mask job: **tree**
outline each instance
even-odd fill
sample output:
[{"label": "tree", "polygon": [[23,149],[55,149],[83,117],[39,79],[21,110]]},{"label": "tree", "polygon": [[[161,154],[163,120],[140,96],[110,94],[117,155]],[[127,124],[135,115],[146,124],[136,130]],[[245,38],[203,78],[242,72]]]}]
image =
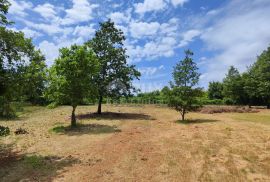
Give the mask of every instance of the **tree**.
[{"label": "tree", "polygon": [[26,95],[26,100],[32,103],[33,104],[44,104],[45,101],[43,97],[43,92],[45,91],[46,77],[46,72],[47,67],[45,62],[45,60],[46,62],[44,54],[43,56],[40,51],[33,51],[32,55],[30,57],[30,63],[25,68],[25,76],[24,81],[25,79],[24,90],[23,89],[25,97]]},{"label": "tree", "polygon": [[219,82],[210,82],[208,88],[208,98],[213,100],[216,99],[223,99],[223,93],[222,95],[223,89],[223,84]]},{"label": "tree", "polygon": [[71,127],[76,127],[76,119],[75,112],[78,105],[84,98],[88,98],[95,97],[96,89],[93,80],[94,76],[98,73],[99,65],[97,60],[92,50],[90,50],[85,46],[80,46],[74,45],[69,48],[64,48],[60,49],[60,55],[58,59],[56,59],[54,65],[50,68],[49,73],[49,84],[48,88],[46,92],[46,97],[51,101],[60,104],[64,102],[69,102],[72,107],[71,122]]},{"label": "tree", "polygon": [[100,24],[100,29],[96,32],[95,37],[91,40],[86,43],[91,48],[92,48],[96,55],[100,64],[100,70],[99,74],[95,77],[95,81],[98,88],[98,109],[97,113],[101,114],[101,108],[103,97],[114,97],[127,96],[131,94],[135,89],[132,84],[132,81],[139,78],[140,74],[136,69],[134,65],[127,65],[127,59],[126,50],[124,47],[124,43],[125,38],[122,31],[116,28],[114,23],[109,19],[109,20]]},{"label": "tree", "polygon": [[239,72],[235,67],[231,66],[229,69],[227,74],[223,81],[223,94],[225,98],[225,102],[228,104],[243,104],[245,103],[245,99],[244,86],[243,81]]},{"label": "tree", "polygon": [[23,76],[23,68],[31,56],[31,53],[35,50],[31,40],[24,37],[24,34],[21,32],[15,32],[11,30],[8,30],[4,27],[0,27],[0,74],[0,115],[6,117],[14,116],[14,113],[10,105],[10,102],[18,98],[20,95],[24,81]]},{"label": "tree", "polygon": [[12,23],[13,22],[9,22],[6,16],[6,15],[8,12],[8,10],[11,4],[6,0],[0,0],[0,25],[4,25],[4,26]]},{"label": "tree", "polygon": [[200,97],[202,96],[202,92],[201,88],[193,88],[198,84],[200,75],[198,72],[198,69],[196,64],[193,60],[192,58],[193,54],[190,50],[186,50],[188,51],[185,51],[186,56],[185,56],[184,60],[180,61],[174,68],[173,73],[174,82],[171,83],[172,90],[169,92],[168,103],[169,101],[169,106],[180,112],[183,122],[185,119],[185,114],[190,111],[193,111],[199,108],[201,105],[199,98]]},{"label": "tree", "polygon": [[244,87],[252,103],[257,105],[259,104],[263,104],[267,105],[268,109],[270,109],[270,47],[268,47],[268,49],[264,51],[263,52],[260,56],[258,56],[257,60],[249,69],[245,77],[245,87]]}]

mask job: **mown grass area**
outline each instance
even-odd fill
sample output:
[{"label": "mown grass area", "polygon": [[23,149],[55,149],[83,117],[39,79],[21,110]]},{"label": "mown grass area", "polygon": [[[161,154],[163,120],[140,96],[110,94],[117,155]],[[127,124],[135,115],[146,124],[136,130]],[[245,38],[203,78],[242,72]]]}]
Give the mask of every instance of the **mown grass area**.
[{"label": "mown grass area", "polygon": [[237,121],[241,121],[252,122],[259,123],[263,124],[270,125],[270,117],[269,112],[265,111],[267,110],[263,110],[259,113],[261,114],[251,113],[233,113],[229,115],[228,116]]}]

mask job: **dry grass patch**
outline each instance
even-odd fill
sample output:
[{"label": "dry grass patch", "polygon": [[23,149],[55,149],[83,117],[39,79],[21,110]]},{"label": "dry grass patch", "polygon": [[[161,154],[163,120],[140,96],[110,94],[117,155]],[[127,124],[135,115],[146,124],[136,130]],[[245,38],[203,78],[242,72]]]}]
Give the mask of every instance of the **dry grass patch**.
[{"label": "dry grass patch", "polygon": [[247,107],[241,106],[205,106],[199,111],[202,113],[206,114],[223,113],[255,113],[259,112],[258,110]]},{"label": "dry grass patch", "polygon": [[[1,146],[14,143],[9,149],[4,151],[6,158],[0,164],[5,164],[0,167],[0,181],[17,181],[21,180],[36,181],[270,181],[270,125],[260,123],[268,123],[270,119],[270,111],[265,110],[258,113],[220,113],[214,114],[188,113],[186,122],[177,122],[180,117],[178,113],[171,109],[152,106],[135,107],[105,106],[104,110],[105,114],[100,116],[93,114],[96,110],[96,106],[84,106],[78,107],[78,121],[79,127],[74,130],[69,129],[71,108],[63,106],[52,110],[42,108],[26,114],[17,120],[9,121],[0,121],[0,125],[8,126],[12,131],[10,136],[0,139]],[[25,129],[30,133],[26,135],[15,135],[13,131],[21,127]]]}]

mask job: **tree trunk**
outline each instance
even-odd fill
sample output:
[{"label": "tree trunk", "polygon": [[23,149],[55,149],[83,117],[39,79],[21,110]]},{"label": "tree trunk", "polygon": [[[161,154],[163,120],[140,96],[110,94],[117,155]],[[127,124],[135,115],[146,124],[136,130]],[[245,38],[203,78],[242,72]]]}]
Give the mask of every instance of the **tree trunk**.
[{"label": "tree trunk", "polygon": [[267,107],[267,109],[270,109],[270,104],[268,104]]},{"label": "tree trunk", "polygon": [[101,96],[99,96],[98,109],[97,113],[100,114],[101,114],[102,110],[102,107],[101,109],[102,105],[102,101],[103,97]]},{"label": "tree trunk", "polygon": [[182,118],[182,121],[186,120],[185,119],[185,114],[181,114]]},{"label": "tree trunk", "polygon": [[182,121],[186,120],[185,119],[185,109],[183,109],[181,114],[182,118]]},{"label": "tree trunk", "polygon": [[76,118],[75,114],[76,106],[73,106],[73,108],[71,118],[71,126],[72,128],[76,127]]}]

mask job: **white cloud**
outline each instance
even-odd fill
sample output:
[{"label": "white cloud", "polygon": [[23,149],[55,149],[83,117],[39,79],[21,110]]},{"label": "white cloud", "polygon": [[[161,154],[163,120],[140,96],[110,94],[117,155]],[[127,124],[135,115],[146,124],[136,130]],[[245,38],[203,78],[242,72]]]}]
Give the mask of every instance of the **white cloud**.
[{"label": "white cloud", "polygon": [[127,44],[126,46],[128,55],[130,56],[131,62],[137,62],[143,60],[141,59],[148,60],[153,60],[160,57],[169,57],[173,56],[175,52],[174,51],[177,46],[176,46],[177,41],[172,37],[163,37],[163,38],[148,42],[143,46],[135,46]]},{"label": "white cloud", "polygon": [[56,17],[56,13],[55,8],[52,4],[46,3],[42,5],[38,5],[38,6],[34,8],[34,11],[38,13],[43,17],[47,19],[50,18],[54,18]]},{"label": "white cloud", "polygon": [[171,0],[171,2],[175,7],[178,6],[182,6],[190,0]]},{"label": "white cloud", "polygon": [[36,31],[28,28],[29,27],[26,27],[24,28],[20,31],[24,32],[25,36],[29,38],[36,38],[42,36],[42,33]]},{"label": "white cloud", "polygon": [[35,23],[28,21],[24,21],[25,24],[29,27],[33,28],[37,30],[40,30],[50,35],[60,33],[64,31],[65,30],[58,25],[56,24],[51,24],[39,23]]},{"label": "white cloud", "polygon": [[107,17],[113,20],[112,21],[116,23],[116,24],[127,23],[129,22],[130,18],[130,17],[123,13],[119,12],[116,12],[112,13]]},{"label": "white cloud", "polygon": [[160,24],[157,22],[152,22],[148,23],[144,22],[132,22],[130,25],[130,30],[131,36],[135,37],[136,38],[140,38],[144,36],[148,36],[155,35],[158,31],[160,27]]},{"label": "white cloud", "polygon": [[266,0],[262,0],[248,1],[241,0],[237,1],[233,1],[223,8],[217,11],[217,18],[214,22],[214,24],[203,32],[201,38],[204,42],[210,51],[218,51],[217,55],[208,59],[207,62],[207,69],[201,84],[206,85],[208,81],[217,80],[221,80],[224,76],[229,66],[232,65],[236,66],[241,71],[246,70],[246,67],[256,60],[256,56],[269,46],[270,38],[270,26],[269,22],[270,12],[270,1]]},{"label": "white cloud", "polygon": [[76,26],[76,28],[74,30],[73,35],[82,37],[83,38],[90,39],[94,34],[96,30],[92,27],[95,25],[92,25],[88,26]]},{"label": "white cloud", "polygon": [[161,65],[157,67],[142,67],[137,69],[141,72],[142,76],[143,75],[148,77],[151,76],[155,75],[157,72],[164,69],[164,65]]},{"label": "white cloud", "polygon": [[31,9],[33,7],[32,3],[24,1],[20,1],[10,0],[8,1],[12,4],[9,10],[9,13],[12,14],[17,15],[23,17],[27,16],[28,15],[26,11],[27,10]]},{"label": "white cloud", "polygon": [[39,47],[39,48],[46,57],[46,62],[48,66],[51,66],[56,58],[58,57],[59,53],[59,47],[54,44],[54,43],[46,41],[44,41],[40,43],[38,47]]},{"label": "white cloud", "polygon": [[71,9],[67,9],[65,18],[62,20],[62,24],[65,25],[69,25],[78,23],[82,22],[86,22],[92,19],[93,17],[93,10],[99,6],[96,4],[91,4],[86,0],[72,0],[73,4],[73,6]]},{"label": "white cloud", "polygon": [[190,30],[186,32],[183,33],[181,42],[180,43],[178,46],[181,47],[183,47],[187,45],[191,42],[192,42],[194,38],[200,35],[202,33],[198,30],[193,29],[195,30]]},{"label": "white cloud", "polygon": [[141,14],[145,14],[143,13],[154,11],[158,11],[164,9],[167,5],[165,1],[163,0],[144,0],[144,2],[142,3],[138,3],[134,5],[135,9],[135,12]]}]

